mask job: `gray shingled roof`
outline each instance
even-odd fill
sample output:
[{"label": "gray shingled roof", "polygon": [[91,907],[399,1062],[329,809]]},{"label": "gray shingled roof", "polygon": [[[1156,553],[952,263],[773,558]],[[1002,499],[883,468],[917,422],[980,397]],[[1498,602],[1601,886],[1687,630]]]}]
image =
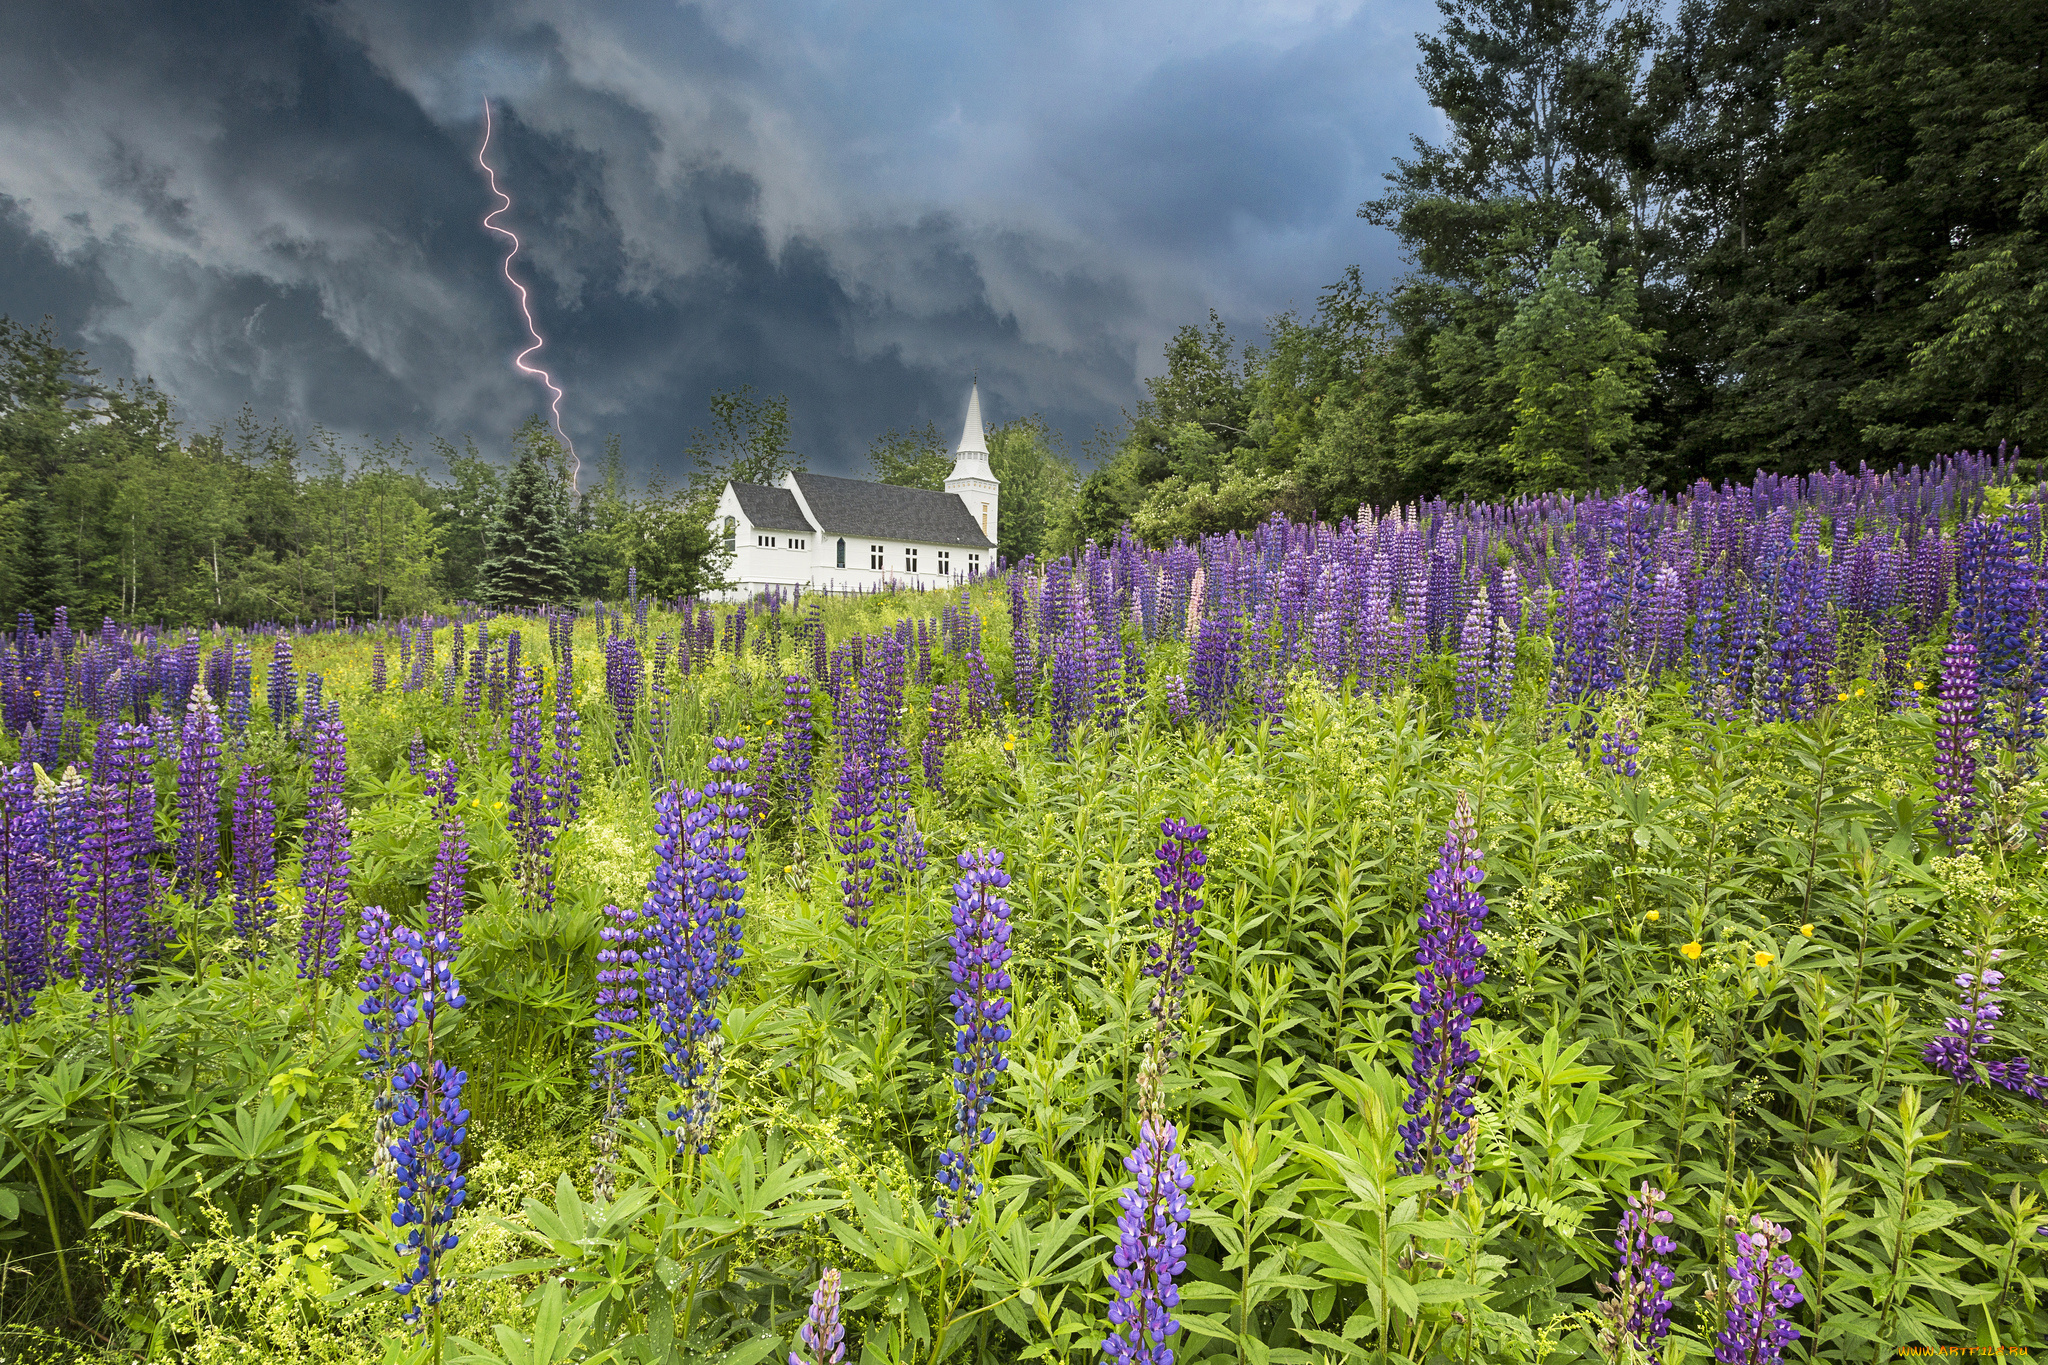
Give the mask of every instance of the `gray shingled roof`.
[{"label": "gray shingled roof", "polygon": [[811,530],[794,495],[786,488],[734,481],[732,486],[741,509],[752,526],[766,530],[803,531]]},{"label": "gray shingled roof", "polygon": [[892,540],[977,549],[994,548],[958,495],[801,472],[794,477],[823,533],[868,536]]}]

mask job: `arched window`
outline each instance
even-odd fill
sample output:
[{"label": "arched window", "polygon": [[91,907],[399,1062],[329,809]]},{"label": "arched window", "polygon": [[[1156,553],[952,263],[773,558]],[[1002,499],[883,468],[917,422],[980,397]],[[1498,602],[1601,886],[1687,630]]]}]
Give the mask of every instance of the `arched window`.
[{"label": "arched window", "polygon": [[846,566],[846,542],[844,538],[838,538],[836,550],[837,561],[835,566],[842,569]]},{"label": "arched window", "polygon": [[727,552],[734,552],[736,544],[737,520],[734,516],[729,516],[725,519],[724,548]]}]

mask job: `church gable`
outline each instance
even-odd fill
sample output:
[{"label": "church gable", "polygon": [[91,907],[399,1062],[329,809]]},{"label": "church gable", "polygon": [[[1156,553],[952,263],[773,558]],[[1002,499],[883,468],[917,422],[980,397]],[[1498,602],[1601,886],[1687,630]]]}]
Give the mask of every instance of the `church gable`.
[{"label": "church gable", "polygon": [[959,495],[800,472],[792,476],[823,533],[980,550],[993,549]]},{"label": "church gable", "polygon": [[803,514],[795,497],[787,488],[733,481],[729,485],[743,515],[751,527],[764,530],[807,532],[813,529]]}]

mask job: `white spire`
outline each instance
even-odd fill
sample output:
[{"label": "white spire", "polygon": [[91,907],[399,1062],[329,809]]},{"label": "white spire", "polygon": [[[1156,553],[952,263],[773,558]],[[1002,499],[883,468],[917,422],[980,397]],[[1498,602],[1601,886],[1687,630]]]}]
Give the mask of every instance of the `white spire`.
[{"label": "white spire", "polygon": [[969,404],[962,436],[956,448],[956,455],[966,452],[977,452],[986,455],[985,434],[978,397],[978,381],[971,387]]}]

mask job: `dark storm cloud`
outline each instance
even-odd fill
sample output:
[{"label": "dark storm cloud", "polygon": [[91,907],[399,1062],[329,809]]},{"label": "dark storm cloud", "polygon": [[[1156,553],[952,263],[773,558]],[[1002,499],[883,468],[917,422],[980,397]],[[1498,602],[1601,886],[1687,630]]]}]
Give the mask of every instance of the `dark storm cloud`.
[{"label": "dark storm cloud", "polygon": [[1381,279],[1396,267],[1388,243],[1351,216],[1426,113],[1413,91],[1411,31],[1429,21],[1420,3],[1369,11],[1283,3],[860,7],[818,3],[544,5],[352,0],[301,6],[243,3],[7,6],[0,42],[0,310],[25,320],[47,312],[108,371],[152,374],[195,423],[223,420],[244,404],[294,425],[382,435],[475,432],[491,447],[545,396],[510,369],[524,329],[480,217],[492,205],[474,158],[486,95],[498,114],[491,160],[516,202],[512,225],[571,433],[587,453],[616,430],[636,466],[677,465],[710,390],[745,383],[790,396],[799,442],[817,468],[850,472],[871,435],[887,427],[958,421],[966,375],[978,370],[992,420],[1040,410],[1077,440],[1136,401],[1167,334],[1216,305],[1242,327],[1313,294],[1353,260]]}]

